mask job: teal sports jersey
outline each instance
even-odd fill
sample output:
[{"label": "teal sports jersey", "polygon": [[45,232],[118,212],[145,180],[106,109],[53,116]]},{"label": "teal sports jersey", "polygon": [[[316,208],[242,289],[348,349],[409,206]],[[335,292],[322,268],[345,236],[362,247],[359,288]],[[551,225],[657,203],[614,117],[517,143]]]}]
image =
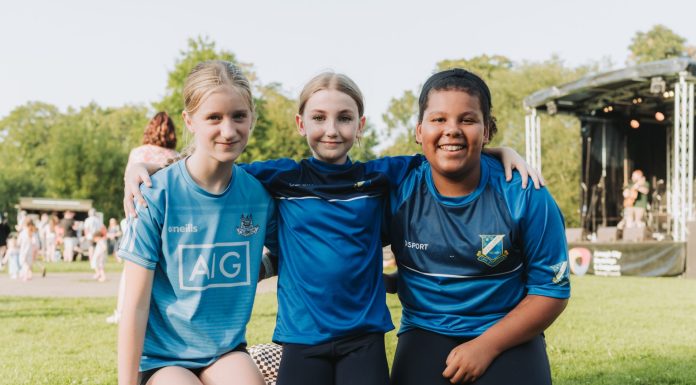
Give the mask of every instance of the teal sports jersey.
[{"label": "teal sports jersey", "polygon": [[138,217],[130,219],[118,252],[119,256],[154,272],[150,309],[140,367],[141,371],[172,365],[193,368],[206,367],[245,341],[245,330],[251,314],[259,273],[261,256],[264,243],[275,252],[275,203],[259,182],[235,164],[231,181],[225,192],[211,195],[192,180],[183,160],[153,174],[151,188],[140,186],[148,207],[137,206]]},{"label": "teal sports jersey", "polygon": [[349,161],[342,165],[328,164],[312,158],[296,162],[291,159],[281,159],[244,165],[245,169],[261,181],[276,200],[278,208],[279,271],[278,288],[278,310],[274,341],[286,343],[316,345],[347,336],[375,332],[385,332],[394,329],[386,302],[386,294],[382,278],[382,244],[381,235],[390,191],[394,190],[412,169],[424,161],[422,156],[403,156],[379,159],[365,163]]},{"label": "teal sports jersey", "polygon": [[502,165],[494,158],[482,154],[481,161],[481,178],[477,189],[467,196],[454,198],[441,196],[433,184],[430,165],[426,162],[412,172],[391,198],[391,244],[397,260],[399,272],[398,293],[403,307],[400,334],[415,327],[450,336],[469,338],[477,337],[511,311],[528,294],[568,299],[570,292],[568,259],[562,214],[547,189],[521,188],[520,175],[516,173],[511,183],[506,182]]}]

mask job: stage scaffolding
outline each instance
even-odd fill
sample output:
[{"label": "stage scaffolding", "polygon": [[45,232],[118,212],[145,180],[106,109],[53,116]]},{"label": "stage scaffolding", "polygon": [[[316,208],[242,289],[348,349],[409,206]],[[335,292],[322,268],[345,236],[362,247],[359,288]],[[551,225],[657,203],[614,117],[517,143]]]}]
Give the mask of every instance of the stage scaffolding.
[{"label": "stage scaffolding", "polygon": [[[610,105],[612,101],[611,97],[625,97],[630,93],[635,93],[639,86],[644,88],[653,81],[664,78],[668,79],[669,85],[659,92],[673,91],[673,101],[674,111],[672,129],[667,131],[667,160],[666,197],[669,210],[671,235],[674,241],[687,241],[687,222],[694,219],[693,197],[694,173],[694,85],[696,78],[696,60],[680,58],[642,64],[637,66],[587,77],[575,82],[538,91],[526,98],[524,104],[526,113],[525,122],[526,158],[528,163],[537,169],[542,170],[541,153],[541,130],[539,110],[546,111],[551,115],[558,112],[579,116],[592,115],[604,105]],[[654,93],[652,83],[649,91]]]}]

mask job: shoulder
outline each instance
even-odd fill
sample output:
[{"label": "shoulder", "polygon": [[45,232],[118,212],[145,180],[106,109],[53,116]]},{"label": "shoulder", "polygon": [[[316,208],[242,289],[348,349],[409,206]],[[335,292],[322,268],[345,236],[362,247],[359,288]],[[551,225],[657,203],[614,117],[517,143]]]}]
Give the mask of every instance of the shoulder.
[{"label": "shoulder", "polygon": [[280,158],[276,159],[263,161],[256,161],[251,163],[245,164],[242,163],[238,164],[239,167],[253,175],[256,175],[266,173],[272,173],[293,170],[299,168],[299,163],[292,159],[288,158]]},{"label": "shoulder", "polygon": [[167,201],[166,195],[175,195],[182,191],[187,191],[186,183],[182,173],[182,167],[184,160],[181,160],[159,170],[151,176],[152,186],[148,187],[143,184],[140,185],[140,189],[143,196],[149,204],[159,208],[163,208]]},{"label": "shoulder", "polygon": [[262,183],[256,178],[246,170],[242,167],[235,165],[235,176],[238,180],[236,181],[238,189],[239,188],[257,190],[265,194],[267,194],[265,189]]},{"label": "shoulder", "polygon": [[364,165],[369,170],[386,170],[396,169],[409,170],[419,166],[426,161],[424,156],[420,154],[414,154],[416,155],[402,156],[387,156],[365,162]]}]

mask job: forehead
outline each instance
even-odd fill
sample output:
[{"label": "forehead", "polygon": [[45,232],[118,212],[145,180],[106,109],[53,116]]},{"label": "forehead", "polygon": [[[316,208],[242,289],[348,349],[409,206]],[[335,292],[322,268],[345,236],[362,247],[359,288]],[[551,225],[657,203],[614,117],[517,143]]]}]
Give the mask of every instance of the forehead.
[{"label": "forehead", "polygon": [[443,109],[452,110],[452,109],[466,111],[482,113],[479,98],[479,97],[461,89],[448,89],[444,90],[431,90],[428,94],[428,100],[426,108],[426,112],[430,112],[439,111]]},{"label": "forehead", "polygon": [[218,110],[228,110],[232,109],[236,110],[241,108],[250,109],[248,98],[244,96],[240,90],[233,86],[225,85],[226,86],[221,86],[214,89],[202,100],[199,111]]},{"label": "forehead", "polygon": [[312,94],[307,101],[305,109],[308,110],[339,111],[348,110],[346,109],[354,110],[357,114],[358,108],[357,104],[352,97],[345,93],[335,89],[322,89]]}]

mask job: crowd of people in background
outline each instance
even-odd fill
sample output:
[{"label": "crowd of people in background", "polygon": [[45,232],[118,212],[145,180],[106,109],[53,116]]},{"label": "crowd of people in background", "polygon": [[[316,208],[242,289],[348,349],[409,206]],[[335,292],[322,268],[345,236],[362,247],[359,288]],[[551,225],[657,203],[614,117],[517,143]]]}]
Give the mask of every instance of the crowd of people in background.
[{"label": "crowd of people in background", "polygon": [[104,266],[108,256],[114,256],[120,239],[123,233],[120,223],[112,217],[106,227],[101,217],[93,207],[84,221],[75,220],[75,212],[69,210],[61,213],[28,214],[24,211],[19,212],[14,229],[9,225],[7,213],[2,214],[0,221],[0,270],[6,270],[10,278],[25,281],[33,279],[33,266],[35,262],[39,263],[42,276],[46,274],[46,264],[63,262],[68,263],[85,258],[89,260],[90,266],[95,272],[93,278],[101,282],[106,280]]}]

